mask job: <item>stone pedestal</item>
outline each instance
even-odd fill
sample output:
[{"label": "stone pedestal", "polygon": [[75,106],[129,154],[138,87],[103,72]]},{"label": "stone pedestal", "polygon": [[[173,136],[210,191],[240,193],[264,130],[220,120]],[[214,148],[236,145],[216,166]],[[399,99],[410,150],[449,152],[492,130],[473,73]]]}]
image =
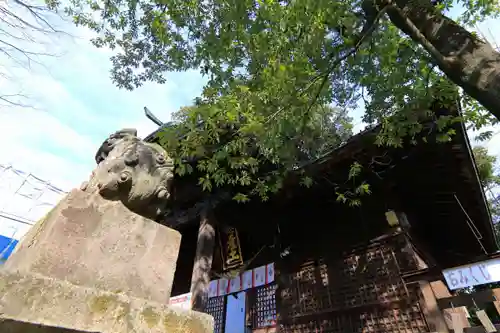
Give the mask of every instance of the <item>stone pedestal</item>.
[{"label": "stone pedestal", "polygon": [[97,194],[91,194],[78,190],[74,190],[64,199],[43,219],[38,222],[21,241],[5,265],[6,270],[35,273],[68,281],[74,284],[116,292],[124,292],[140,297],[167,304],[169,300],[181,238],[180,234],[174,230],[133,213],[118,201],[107,201]]},{"label": "stone pedestal", "polygon": [[213,320],[211,316],[193,311],[172,309],[167,306],[172,286],[181,237],[178,232],[129,211],[121,202],[104,200],[97,194],[89,194],[75,189],[64,199],[43,219],[36,224],[23,239],[0,272],[0,333],[61,332],[100,332],[105,333],[174,332],[213,333]]},{"label": "stone pedestal", "polygon": [[0,308],[1,315],[0,324],[0,332],[4,333],[59,332],[93,332],[120,333],[124,332],[147,333],[181,332],[186,333],[212,333],[213,321],[212,317],[202,313],[172,308],[162,304],[124,294],[120,294],[75,285],[68,282],[46,277],[40,275],[13,273],[2,271],[0,275],[0,293],[1,297]]}]

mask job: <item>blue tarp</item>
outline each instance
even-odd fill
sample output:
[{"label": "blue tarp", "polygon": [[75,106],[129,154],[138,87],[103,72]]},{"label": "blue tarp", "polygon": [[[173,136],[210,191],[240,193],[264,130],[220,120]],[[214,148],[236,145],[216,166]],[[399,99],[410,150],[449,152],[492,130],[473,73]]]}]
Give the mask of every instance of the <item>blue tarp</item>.
[{"label": "blue tarp", "polygon": [[2,235],[0,235],[0,263],[5,262],[14,249],[18,242],[17,240],[6,237]]}]

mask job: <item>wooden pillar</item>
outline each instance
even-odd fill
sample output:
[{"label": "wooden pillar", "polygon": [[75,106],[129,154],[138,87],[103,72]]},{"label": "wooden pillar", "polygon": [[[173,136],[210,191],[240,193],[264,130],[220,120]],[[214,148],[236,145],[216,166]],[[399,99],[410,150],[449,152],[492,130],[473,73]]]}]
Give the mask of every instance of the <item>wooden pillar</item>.
[{"label": "wooden pillar", "polygon": [[491,290],[496,300],[493,303],[498,313],[500,314],[500,288],[495,288]]},{"label": "wooden pillar", "polygon": [[[420,294],[419,303],[423,314],[431,332],[444,333],[450,333],[442,311],[438,306],[437,299],[445,297],[447,292],[449,295],[448,288],[444,285],[440,285],[438,281],[431,282],[425,281],[418,281],[420,289]],[[417,253],[412,243],[409,239],[405,237],[405,245],[402,250],[407,253],[409,257],[413,259],[416,269],[425,269],[429,267],[425,260]]]},{"label": "wooden pillar", "polygon": [[197,245],[191,281],[192,305],[192,310],[199,311],[204,311],[207,304],[210,279],[210,273],[212,266],[213,256],[215,244],[215,220],[212,213],[208,209],[204,209],[201,214],[200,219],[200,225],[198,233]]},{"label": "wooden pillar", "polygon": [[[466,306],[459,306],[457,307],[452,307],[441,310],[445,319],[448,328],[451,329],[453,327],[450,313],[455,313],[459,314],[460,321],[463,328],[471,327],[467,317],[468,312]],[[437,280],[430,283],[432,289],[435,296],[437,300],[454,296],[450,292],[445,282],[441,280]],[[452,304],[449,305],[452,306]]]},{"label": "wooden pillar", "polygon": [[427,323],[431,332],[445,333],[449,333],[449,330],[442,312],[437,303],[437,299],[431,284],[435,282],[430,283],[426,281],[421,281],[419,282],[421,294],[420,303],[422,311],[425,317]]}]

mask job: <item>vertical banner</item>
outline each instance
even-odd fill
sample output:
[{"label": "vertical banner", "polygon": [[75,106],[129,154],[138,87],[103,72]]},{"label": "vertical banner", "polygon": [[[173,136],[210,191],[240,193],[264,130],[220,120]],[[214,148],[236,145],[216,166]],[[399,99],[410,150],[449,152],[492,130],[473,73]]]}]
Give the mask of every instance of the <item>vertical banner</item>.
[{"label": "vertical banner", "polygon": [[225,278],[210,281],[208,294],[209,298],[221,296],[262,286],[275,282],[275,264],[271,263],[263,266],[258,267],[252,270],[245,271],[233,278]]},{"label": "vertical banner", "polygon": [[258,287],[266,284],[266,266],[262,266],[254,269],[254,287]]},{"label": "vertical banner", "polygon": [[243,265],[243,260],[241,250],[240,242],[237,231],[234,227],[227,227],[219,232],[220,248],[222,253],[221,254],[223,261],[224,270],[228,270],[237,268]]},{"label": "vertical banner", "polygon": [[241,276],[239,276],[232,278],[230,281],[229,289],[229,293],[233,293],[238,292],[241,290]]},{"label": "vertical banner", "polygon": [[226,295],[228,291],[229,282],[227,279],[223,278],[224,279],[217,280],[219,281],[218,286],[218,295],[221,296]]},{"label": "vertical banner", "polygon": [[218,284],[219,280],[212,280],[214,281],[210,281],[208,295],[209,298],[218,296]]},{"label": "vertical banner", "polygon": [[273,263],[266,265],[266,273],[267,275],[266,280],[266,284],[268,284],[274,282],[275,278],[274,263]]},{"label": "vertical banner", "polygon": [[245,271],[242,275],[242,290],[244,290],[251,289],[253,286],[253,270],[248,270],[250,271]]}]

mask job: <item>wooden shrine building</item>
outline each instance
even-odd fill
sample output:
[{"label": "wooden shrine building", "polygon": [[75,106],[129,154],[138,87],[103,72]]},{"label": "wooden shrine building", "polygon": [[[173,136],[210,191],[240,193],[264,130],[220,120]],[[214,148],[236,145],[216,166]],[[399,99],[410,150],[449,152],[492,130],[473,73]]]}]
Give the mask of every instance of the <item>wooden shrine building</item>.
[{"label": "wooden shrine building", "polygon": [[[266,202],[255,200],[242,204],[230,200],[221,200],[203,217],[213,228],[208,233],[215,232],[215,246],[211,249],[209,240],[199,237],[200,219],[197,213],[185,214],[185,223],[175,225],[175,218],[167,218],[167,224],[174,225],[183,235],[172,295],[181,295],[197,288],[192,280],[195,257],[199,273],[201,265],[210,270],[210,285],[204,285],[201,277],[204,310],[215,316],[215,333],[280,332],[334,333],[341,332],[449,332],[436,300],[453,296],[444,281],[442,270],[490,258],[498,249],[491,218],[465,129],[460,123],[453,125],[456,133],[449,143],[437,143],[432,140],[425,144],[406,145],[402,148],[379,147],[373,144],[378,128],[371,129],[355,136],[346,144],[303,168],[314,179],[312,187],[300,186],[300,175],[293,175],[286,180],[283,190]],[[348,171],[354,160],[363,166],[360,178],[370,184],[372,193],[364,197],[360,206],[352,207],[337,201],[336,185],[346,182]],[[195,209],[196,201],[185,201],[183,210]],[[222,273],[236,269],[238,274],[226,275]],[[146,140],[154,140],[154,133]]]}]

